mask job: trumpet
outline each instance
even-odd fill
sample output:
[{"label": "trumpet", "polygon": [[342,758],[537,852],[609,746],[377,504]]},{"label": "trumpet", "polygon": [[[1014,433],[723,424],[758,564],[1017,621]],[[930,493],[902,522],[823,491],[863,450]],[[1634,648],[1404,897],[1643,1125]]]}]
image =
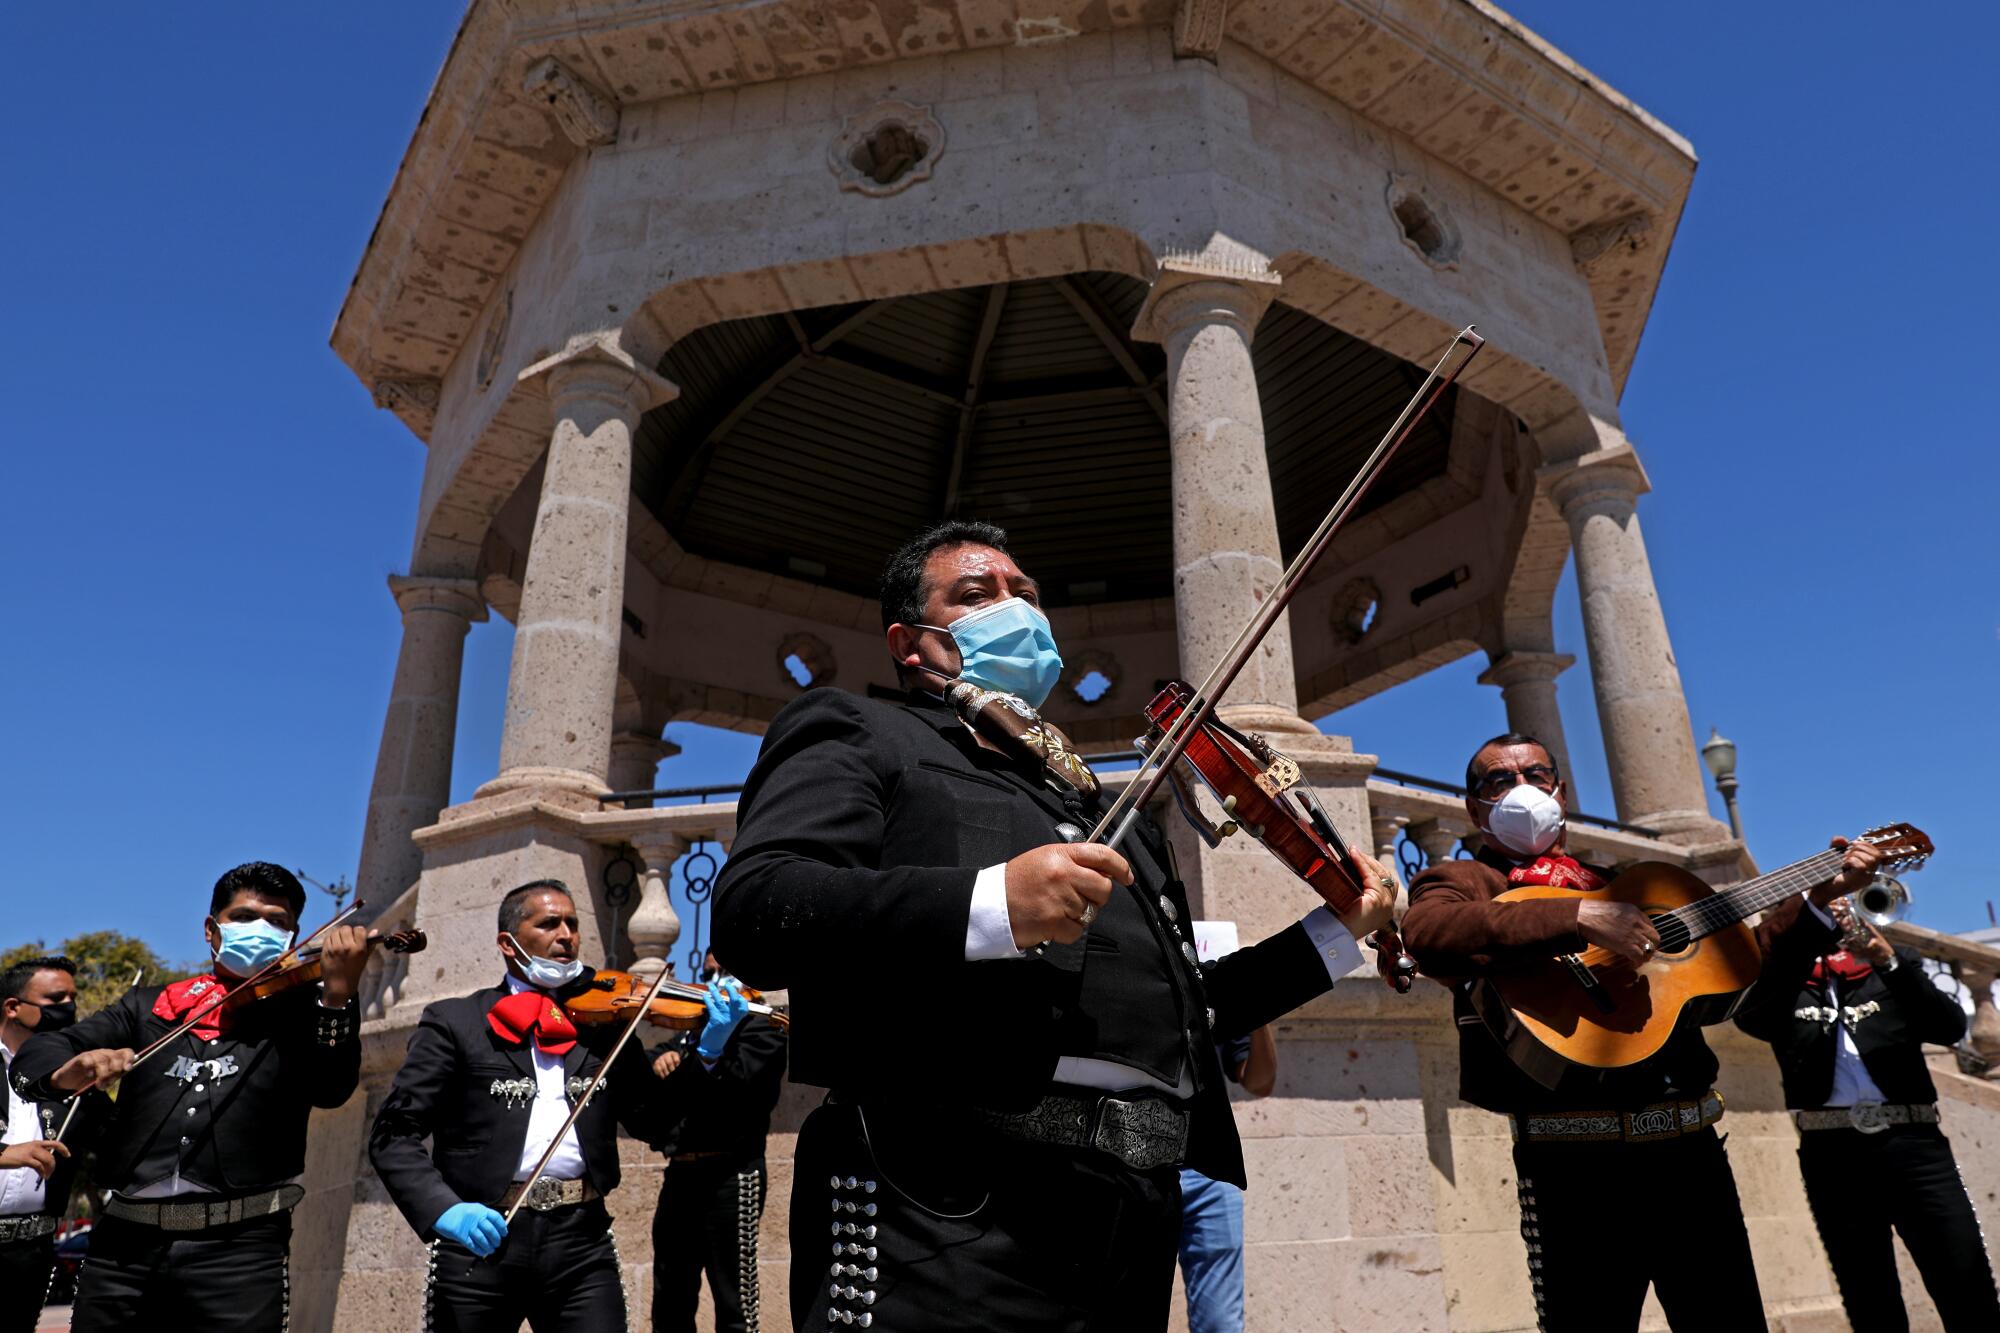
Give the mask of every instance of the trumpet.
[{"label": "trumpet", "polygon": [[1879,931],[1906,915],[1912,900],[1911,890],[1899,880],[1886,876],[1878,876],[1868,885],[1839,903],[1846,908],[1844,925],[1843,944],[1850,948],[1858,948],[1868,942],[1870,925]]}]

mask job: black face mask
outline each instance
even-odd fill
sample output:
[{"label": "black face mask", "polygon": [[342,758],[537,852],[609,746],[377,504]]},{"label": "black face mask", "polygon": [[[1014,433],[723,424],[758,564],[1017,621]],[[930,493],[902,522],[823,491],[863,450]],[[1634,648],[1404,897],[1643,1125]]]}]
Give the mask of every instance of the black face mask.
[{"label": "black face mask", "polygon": [[34,1030],[38,1033],[56,1032],[69,1028],[77,1022],[76,1002],[72,1001],[46,1003],[39,1006],[40,1014],[37,1025]]}]

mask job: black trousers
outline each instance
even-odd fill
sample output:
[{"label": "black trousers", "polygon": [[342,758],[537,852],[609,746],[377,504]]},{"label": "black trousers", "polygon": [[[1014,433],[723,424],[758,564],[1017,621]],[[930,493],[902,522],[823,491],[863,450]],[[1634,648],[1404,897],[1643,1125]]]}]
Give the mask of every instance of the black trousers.
[{"label": "black trousers", "polygon": [[715,1306],[715,1333],[757,1333],[761,1323],[757,1240],[768,1180],[763,1158],[729,1155],[670,1161],[662,1181],[652,1232],[654,1245],[652,1323],[655,1333],[694,1333],[702,1275],[706,1271]]},{"label": "black trousers", "polygon": [[33,1333],[45,1301],[54,1268],[54,1236],[50,1235],[33,1239],[0,1243],[0,1333]]},{"label": "black trousers", "polygon": [[1808,1199],[1854,1333],[1907,1333],[1909,1324],[1902,1297],[1890,1232],[1900,1233],[1948,1333],[2000,1330],[2000,1300],[1977,1218],[1961,1178],[1947,1138],[1937,1126],[1893,1126],[1869,1135],[1853,1130],[1816,1130],[1801,1134],[1799,1157]]},{"label": "black trousers", "polygon": [[1695,1134],[1656,1142],[1517,1142],[1514,1148],[1522,1219],[1540,1328],[1546,1333],[1618,1333],[1637,1329],[1649,1283],[1676,1333],[1765,1333],[1767,1326],[1738,1194],[1721,1137],[1709,1128]]},{"label": "black trousers", "polygon": [[952,1117],[860,1107],[829,1101],[809,1115],[798,1137],[790,1224],[792,1316],[801,1331],[853,1326],[991,1333],[1157,1333],[1167,1325],[1181,1215],[1178,1169],[1134,1172],[1103,1156],[1000,1140]]},{"label": "black trousers", "polygon": [[188,1328],[210,1333],[275,1333],[288,1327],[290,1214],[282,1211],[232,1225],[179,1233],[107,1216],[92,1228],[72,1318],[72,1333],[117,1333],[136,1328]]},{"label": "black trousers", "polygon": [[606,1206],[599,1200],[544,1212],[524,1209],[517,1213],[498,1252],[482,1260],[455,1242],[439,1239],[432,1242],[424,1328],[442,1333],[516,1333],[524,1319],[535,1333],[608,1333],[628,1327],[626,1299]]}]

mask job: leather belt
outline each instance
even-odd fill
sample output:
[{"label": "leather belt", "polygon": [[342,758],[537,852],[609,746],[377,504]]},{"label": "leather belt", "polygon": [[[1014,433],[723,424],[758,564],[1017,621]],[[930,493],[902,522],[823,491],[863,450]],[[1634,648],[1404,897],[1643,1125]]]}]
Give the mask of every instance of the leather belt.
[{"label": "leather belt", "polygon": [[154,1202],[113,1197],[103,1208],[107,1216],[168,1231],[201,1231],[290,1210],[302,1200],[305,1192],[301,1186],[287,1185],[234,1199],[215,1199],[204,1197],[170,1199]]},{"label": "leather belt", "polygon": [[546,1212],[595,1200],[601,1197],[600,1192],[585,1179],[556,1180],[545,1176],[535,1181],[533,1187],[523,1195],[524,1182],[514,1182],[494,1206],[498,1210],[504,1212],[512,1208],[517,1201],[524,1207],[537,1212]]},{"label": "leather belt", "polygon": [[1711,1090],[1698,1100],[1660,1102],[1633,1110],[1573,1111],[1549,1111],[1510,1115],[1516,1142],[1661,1141],[1699,1132],[1720,1120],[1724,1107],[1721,1093]]},{"label": "leather belt", "polygon": [[1007,1138],[1033,1143],[1088,1148],[1108,1154],[1135,1170],[1143,1171],[1180,1164],[1184,1160],[1191,1116],[1187,1108],[1155,1097],[1128,1098],[1112,1095],[1091,1097],[1049,1093],[1025,1113],[1006,1114],[981,1110],[979,1120],[988,1128]]},{"label": "leather belt", "polygon": [[58,1225],[57,1218],[46,1213],[0,1217],[0,1243],[6,1243],[30,1240],[53,1234]]},{"label": "leather belt", "polygon": [[1793,1111],[1794,1120],[1801,1131],[1852,1130],[1867,1134],[1877,1133],[1893,1125],[1935,1125],[1941,1122],[1936,1104],[1887,1104],[1863,1101],[1848,1107]]}]

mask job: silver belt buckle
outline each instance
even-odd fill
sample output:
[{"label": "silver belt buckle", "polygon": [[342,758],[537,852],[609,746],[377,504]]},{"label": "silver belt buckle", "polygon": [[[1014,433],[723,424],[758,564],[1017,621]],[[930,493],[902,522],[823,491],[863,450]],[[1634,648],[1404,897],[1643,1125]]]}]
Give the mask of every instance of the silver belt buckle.
[{"label": "silver belt buckle", "polygon": [[1091,1136],[1092,1145],[1140,1171],[1178,1163],[1184,1156],[1188,1121],[1161,1102],[1151,1099],[1130,1101],[1108,1097],[1101,1101]]},{"label": "silver belt buckle", "polygon": [[1856,1101],[1848,1110],[1849,1121],[1854,1129],[1865,1134],[1881,1133],[1890,1125],[1882,1103],[1874,1101]]},{"label": "silver belt buckle", "polygon": [[208,1203],[166,1203],[159,1206],[159,1229],[169,1231],[192,1231],[205,1229],[209,1224]]},{"label": "silver belt buckle", "polygon": [[525,1206],[535,1211],[545,1212],[563,1204],[563,1182],[547,1177],[543,1177],[534,1182],[521,1200]]}]

